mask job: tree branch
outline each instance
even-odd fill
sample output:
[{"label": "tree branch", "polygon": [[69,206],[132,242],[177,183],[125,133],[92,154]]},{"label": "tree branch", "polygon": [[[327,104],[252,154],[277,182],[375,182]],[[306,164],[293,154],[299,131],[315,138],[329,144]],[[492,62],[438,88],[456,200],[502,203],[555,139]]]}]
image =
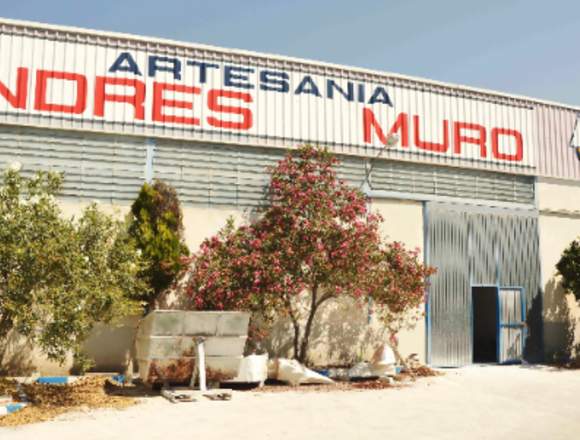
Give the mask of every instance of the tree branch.
[{"label": "tree branch", "polygon": [[336,296],[336,294],[326,292],[328,293],[323,294],[320,298],[316,305],[316,307],[318,307],[322,304],[330,299],[337,297]]},{"label": "tree branch", "polygon": [[284,299],[293,327],[294,331],[293,345],[294,353],[294,358],[297,359],[299,358],[299,352],[300,328],[298,320],[293,311],[290,299],[285,296]]}]

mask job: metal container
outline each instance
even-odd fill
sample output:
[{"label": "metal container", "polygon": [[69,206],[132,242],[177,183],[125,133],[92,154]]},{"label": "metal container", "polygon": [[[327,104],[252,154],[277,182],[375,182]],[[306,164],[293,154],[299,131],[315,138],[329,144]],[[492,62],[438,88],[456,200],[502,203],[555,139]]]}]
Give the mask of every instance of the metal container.
[{"label": "metal container", "polygon": [[157,310],[148,314],[141,323],[137,332],[136,349],[140,377],[147,384],[166,383],[186,383],[190,381],[196,365],[196,338],[204,337],[205,355],[206,375],[208,379],[217,381],[230,379],[236,376],[242,359],[246,340],[250,313],[233,311],[222,312],[216,311],[191,311]]}]

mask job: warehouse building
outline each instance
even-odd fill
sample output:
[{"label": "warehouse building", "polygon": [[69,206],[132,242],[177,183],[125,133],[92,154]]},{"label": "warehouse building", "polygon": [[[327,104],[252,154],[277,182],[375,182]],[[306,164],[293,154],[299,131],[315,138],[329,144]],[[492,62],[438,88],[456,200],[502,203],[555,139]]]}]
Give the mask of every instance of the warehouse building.
[{"label": "warehouse building", "polygon": [[[401,335],[401,349],[406,354],[414,352],[433,366],[462,366],[477,362],[534,362],[572,354],[580,338],[578,305],[560,291],[554,267],[564,247],[580,233],[580,136],[574,136],[579,108],[541,100],[392,74],[298,59],[151,38],[0,19],[0,167],[19,160],[26,174],[42,168],[65,172],[64,211],[71,215],[93,200],[125,213],[144,181],[159,178],[175,186],[183,204],[186,236],[191,250],[222,226],[229,215],[241,219],[263,200],[267,176],[264,168],[280,159],[287,149],[306,143],[326,146],[341,158],[340,175],[369,195],[372,207],[386,218],[384,233],[393,239],[421,248],[427,263],[439,268],[429,288],[425,321]],[[319,330],[316,346],[320,364],[336,358],[337,347],[349,346],[329,339],[345,334],[344,324],[357,321],[360,333],[368,322],[334,314],[337,326]],[[107,368],[115,366],[108,357],[115,344],[95,338],[88,343]]]}]

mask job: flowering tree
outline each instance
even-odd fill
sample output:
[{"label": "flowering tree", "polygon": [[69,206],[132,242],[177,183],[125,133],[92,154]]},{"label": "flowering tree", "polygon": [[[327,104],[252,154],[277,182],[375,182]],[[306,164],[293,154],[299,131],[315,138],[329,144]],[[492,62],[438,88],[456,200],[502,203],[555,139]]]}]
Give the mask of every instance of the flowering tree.
[{"label": "flowering tree", "polygon": [[413,327],[422,315],[422,306],[424,302],[427,278],[435,272],[434,268],[423,265],[419,259],[419,249],[408,250],[401,242],[382,243],[379,257],[372,268],[371,277],[375,277],[369,293],[369,298],[374,302],[377,314],[389,336],[389,343],[398,359],[404,366],[408,366],[398,350],[398,341],[397,334],[401,329]]},{"label": "flowering tree", "polygon": [[[258,221],[235,228],[232,221],[216,236],[204,241],[199,252],[193,256],[191,269],[187,276],[186,289],[196,309],[244,309],[287,314],[292,323],[294,334],[294,356],[301,362],[306,362],[313,323],[322,304],[341,295],[360,299],[373,298],[378,306],[390,311],[382,315],[387,321],[419,305],[423,298],[426,278],[432,271],[420,264],[416,254],[407,252],[400,244],[383,244],[379,231],[382,218],[368,211],[366,198],[362,193],[338,179],[335,169],[338,160],[325,150],[306,146],[289,154],[273,168],[269,169],[271,180],[268,190],[270,204],[260,210]],[[309,293],[305,313],[297,299],[302,292]]]}]

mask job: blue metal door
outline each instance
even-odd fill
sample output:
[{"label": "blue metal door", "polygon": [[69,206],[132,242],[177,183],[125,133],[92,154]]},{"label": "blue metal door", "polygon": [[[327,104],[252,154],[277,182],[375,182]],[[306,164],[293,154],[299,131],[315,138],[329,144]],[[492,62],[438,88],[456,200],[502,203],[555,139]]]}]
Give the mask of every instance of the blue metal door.
[{"label": "blue metal door", "polygon": [[523,358],[526,334],[525,311],[525,296],[523,287],[499,287],[498,292],[498,327],[497,334],[498,360],[499,364],[517,363],[521,362]]}]

